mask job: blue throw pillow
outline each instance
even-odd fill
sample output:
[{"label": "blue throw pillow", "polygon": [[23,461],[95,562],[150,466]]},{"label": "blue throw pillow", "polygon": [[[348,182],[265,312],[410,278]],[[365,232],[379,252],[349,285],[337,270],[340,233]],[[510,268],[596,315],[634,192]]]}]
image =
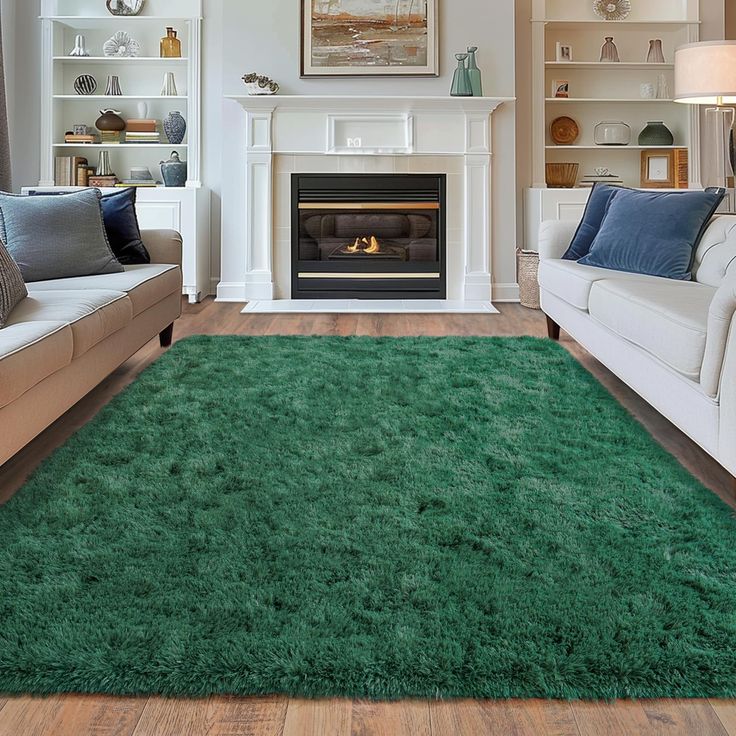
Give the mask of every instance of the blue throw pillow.
[{"label": "blue throw pillow", "polygon": [[664,192],[621,190],[610,200],[604,220],[587,256],[579,260],[580,264],[628,272],[637,273],[679,280],[692,279],[691,269],[694,253],[709,222],[726,194],[725,189],[712,188],[704,191]]},{"label": "blue throw pillow", "polygon": [[568,249],[563,256],[564,260],[579,260],[587,255],[594,240],[598,233],[605,216],[607,208],[611,200],[622,188],[596,182],[590,194],[582,220]]},{"label": "blue throw pillow", "polygon": [[135,208],[137,190],[133,186],[114,193],[103,196],[101,202],[105,227],[111,247],[119,262],[124,265],[145,264],[150,263],[150,256],[142,240]]}]

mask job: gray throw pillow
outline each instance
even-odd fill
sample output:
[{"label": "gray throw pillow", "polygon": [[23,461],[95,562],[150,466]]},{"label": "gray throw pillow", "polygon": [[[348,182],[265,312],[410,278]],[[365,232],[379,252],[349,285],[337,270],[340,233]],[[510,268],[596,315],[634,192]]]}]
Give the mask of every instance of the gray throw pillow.
[{"label": "gray throw pillow", "polygon": [[7,251],[2,242],[0,242],[0,328],[4,327],[10,314],[17,304],[21,302],[28,294],[20,269]]},{"label": "gray throw pillow", "polygon": [[31,282],[100,274],[117,273],[124,270],[111,250],[104,227],[100,191],[95,188],[58,196],[32,197],[0,193],[0,239],[4,241],[8,251],[19,266],[25,282]]}]

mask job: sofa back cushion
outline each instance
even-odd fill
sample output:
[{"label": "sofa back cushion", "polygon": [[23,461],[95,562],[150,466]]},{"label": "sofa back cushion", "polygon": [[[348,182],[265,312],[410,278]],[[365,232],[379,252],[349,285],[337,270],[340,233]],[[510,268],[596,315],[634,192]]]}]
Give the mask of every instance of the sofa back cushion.
[{"label": "sofa back cushion", "polygon": [[4,241],[9,252],[19,266],[25,281],[30,282],[71,277],[122,272],[123,268],[114,255],[109,244],[103,222],[100,190],[86,189],[81,191],[59,196],[33,197],[0,193],[0,238]]},{"label": "sofa back cushion", "polygon": [[587,256],[579,260],[580,264],[677,280],[691,280],[694,254],[711,219],[725,196],[726,190],[713,188],[704,191],[668,192],[654,192],[621,190],[609,202],[604,220]]},{"label": "sofa back cushion", "polygon": [[21,272],[19,268],[6,249],[2,242],[0,242],[0,328],[4,327],[11,312],[28,294]]},{"label": "sofa back cushion", "polygon": [[696,281],[714,287],[719,287],[727,274],[736,274],[736,216],[729,215],[714,217],[705,232],[696,253],[693,273]]}]

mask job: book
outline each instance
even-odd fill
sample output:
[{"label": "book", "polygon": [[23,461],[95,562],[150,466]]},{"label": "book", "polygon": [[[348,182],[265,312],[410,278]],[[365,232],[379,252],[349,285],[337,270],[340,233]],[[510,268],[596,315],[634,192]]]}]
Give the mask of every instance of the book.
[{"label": "book", "polygon": [[79,181],[84,179],[84,175],[79,171],[84,167],[88,166],[88,161],[86,158],[77,156],[60,156],[55,158],[54,177],[54,182],[56,186],[75,186],[79,185]]},{"label": "book", "polygon": [[65,143],[73,143],[92,144],[97,142],[97,136],[93,135],[79,135],[67,134],[65,137]]},{"label": "book", "polygon": [[89,186],[92,187],[102,188],[103,187],[116,187],[119,181],[116,176],[89,176]]},{"label": "book", "polygon": [[132,119],[127,121],[126,126],[126,130],[129,132],[153,133],[157,131],[157,120],[140,120]]},{"label": "book", "polygon": [[119,188],[133,187],[140,188],[154,188],[158,186],[157,182],[153,180],[148,181],[130,180],[125,180],[121,182],[118,182],[115,186]]}]

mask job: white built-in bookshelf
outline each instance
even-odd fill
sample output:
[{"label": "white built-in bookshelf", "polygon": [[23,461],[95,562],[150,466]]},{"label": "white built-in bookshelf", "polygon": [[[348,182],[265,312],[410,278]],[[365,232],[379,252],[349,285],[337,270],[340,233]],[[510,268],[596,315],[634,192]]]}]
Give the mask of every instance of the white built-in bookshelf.
[{"label": "white built-in bookshelf", "polygon": [[[674,145],[665,148],[688,148],[690,187],[700,186],[700,125],[698,107],[678,104],[671,98],[674,88],[674,51],[681,45],[700,40],[700,0],[649,0],[632,3],[631,15],[620,21],[604,21],[595,14],[592,0],[533,0],[532,31],[533,97],[532,120],[532,165],[533,187],[526,196],[527,241],[533,245],[536,239],[534,235],[540,219],[577,218],[584,207],[589,189],[563,190],[546,188],[546,163],[579,163],[581,178],[594,173],[596,168],[606,168],[621,178],[626,186],[639,188],[641,179],[641,155],[643,147],[638,145],[638,136],[649,121],[662,121],[674,133]],[[631,144],[627,146],[599,146],[593,141],[596,124],[604,121],[623,122],[631,126]],[[550,134],[550,125],[559,116],[572,117],[579,126],[580,136],[573,145],[556,145]],[[664,75],[670,95],[664,98],[641,98],[641,84],[652,84],[656,90],[660,75]],[[607,37],[613,37],[621,62],[601,62],[601,49]],[[649,41],[661,38],[665,63],[647,63]],[[553,93],[554,81],[569,81],[569,98],[554,98]],[[560,61],[557,56],[558,43],[572,48],[572,61]]]},{"label": "white built-in bookshelf", "polygon": [[[175,150],[188,165],[187,185],[182,188],[138,188],[138,216],[143,228],[175,228],[184,236],[184,289],[192,301],[209,292],[209,193],[202,188],[201,173],[201,46],[202,0],[147,0],[139,16],[113,16],[107,10],[105,0],[40,0],[43,49],[40,187],[55,188],[54,172],[56,156],[86,157],[92,167],[98,164],[100,151],[108,151],[114,172],[120,180],[129,179],[132,167],[147,167],[155,179],[161,180],[160,164]],[[116,109],[124,119],[139,118],[139,103],[146,103],[149,117],[159,121],[161,143],[79,144],[65,142],[65,134],[76,125],[85,125],[93,130],[102,109]],[[125,31],[142,46],[137,57],[106,57],[102,45],[118,31]],[[170,145],[163,130],[162,121],[173,111],[179,111],[188,124],[186,136],[181,144]],[[160,42],[168,27],[176,28],[182,44],[182,58],[160,58]],[[75,93],[74,82],[81,75],[93,75],[98,87],[92,96]],[[166,72],[174,73],[178,95],[166,96],[161,94]],[[70,56],[77,34],[85,35],[88,57]],[[108,75],[118,75],[123,95],[105,96]]]}]

